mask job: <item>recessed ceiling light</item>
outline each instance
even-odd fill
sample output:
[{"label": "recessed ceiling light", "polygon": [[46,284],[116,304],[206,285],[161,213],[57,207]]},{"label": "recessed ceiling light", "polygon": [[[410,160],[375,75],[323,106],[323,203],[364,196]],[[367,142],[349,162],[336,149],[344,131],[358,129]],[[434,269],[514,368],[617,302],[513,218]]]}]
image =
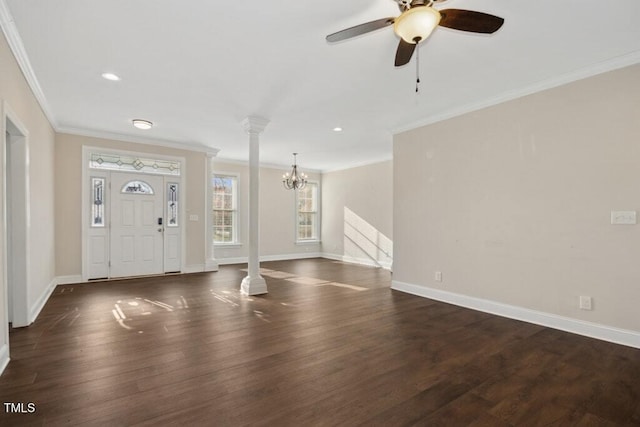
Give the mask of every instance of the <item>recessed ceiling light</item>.
[{"label": "recessed ceiling light", "polygon": [[332,129],[334,130],[332,131],[339,132],[340,132],[344,129],[341,127],[336,127]]},{"label": "recessed ceiling light", "polygon": [[102,76],[105,79],[112,81],[119,81],[120,79],[120,77],[115,74],[111,73],[103,73]]},{"label": "recessed ceiling light", "polygon": [[139,129],[146,130],[150,129],[153,127],[153,123],[151,121],[140,119],[133,119],[132,122],[133,126]]}]

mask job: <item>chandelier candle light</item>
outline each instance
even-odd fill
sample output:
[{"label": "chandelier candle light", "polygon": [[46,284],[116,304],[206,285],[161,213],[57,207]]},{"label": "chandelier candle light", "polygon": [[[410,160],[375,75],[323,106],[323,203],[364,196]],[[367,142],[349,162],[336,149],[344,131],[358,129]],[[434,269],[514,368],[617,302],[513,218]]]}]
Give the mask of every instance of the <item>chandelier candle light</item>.
[{"label": "chandelier candle light", "polygon": [[301,189],[305,187],[307,182],[307,175],[297,170],[296,157],[298,153],[293,153],[294,158],[294,162],[291,173],[285,173],[283,176],[283,184],[286,189]]}]

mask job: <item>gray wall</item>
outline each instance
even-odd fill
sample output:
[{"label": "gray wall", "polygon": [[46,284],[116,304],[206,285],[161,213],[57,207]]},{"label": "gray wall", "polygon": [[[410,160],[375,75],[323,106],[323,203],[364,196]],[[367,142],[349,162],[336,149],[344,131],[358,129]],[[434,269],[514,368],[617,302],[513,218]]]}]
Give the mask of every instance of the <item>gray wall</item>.
[{"label": "gray wall", "polygon": [[183,157],[186,161],[185,171],[186,179],[185,187],[186,193],[186,214],[198,214],[199,221],[186,221],[186,265],[182,267],[203,266],[205,262],[205,239],[204,234],[206,157],[205,153],[100,138],[66,134],[57,134],[55,146],[56,191],[55,216],[56,240],[56,276],[80,276],[82,269],[82,222],[81,218],[82,208],[82,145],[119,150],[170,156]]},{"label": "gray wall", "polygon": [[392,219],[393,185],[393,161],[382,162],[344,170],[324,173],[322,177],[322,245],[325,255],[332,258],[390,268],[393,260],[393,223]]},{"label": "gray wall", "polygon": [[[640,331],[640,318],[637,305],[640,300],[640,225],[611,225],[610,211],[640,211],[640,64],[572,83],[397,135],[394,139],[394,281],[424,288],[517,307],[625,330]],[[580,310],[577,303],[581,295],[593,297],[593,311]],[[442,283],[435,280],[436,271],[442,272]]]},{"label": "gray wall", "polygon": [[[4,141],[6,111],[11,110],[28,133],[27,143],[28,147],[28,192],[27,201],[30,210],[27,222],[29,237],[27,244],[29,250],[28,257],[28,285],[27,294],[29,317],[36,315],[55,285],[54,227],[52,226],[54,206],[54,131],[25,80],[4,36],[0,36],[0,109],[2,113],[2,141]],[[6,360],[7,355],[8,331],[6,317],[6,283],[0,279],[0,339],[0,371]],[[0,181],[4,173],[4,159],[0,159]],[[4,199],[5,182],[0,182],[1,196],[0,201]],[[6,266],[1,264],[0,278],[6,276]],[[3,231],[0,226],[0,242],[4,240]],[[0,260],[5,257],[0,244]],[[4,205],[0,211],[0,216],[4,215]],[[0,223],[4,223],[4,218],[0,218]]]},{"label": "gray wall", "polygon": [[[291,168],[260,167],[260,255],[262,259],[278,259],[293,258],[320,255],[320,243],[296,244],[296,211],[294,191],[284,189],[281,176]],[[239,245],[228,246],[220,245],[215,247],[215,257],[221,263],[247,262],[249,234],[248,225],[249,181],[249,167],[246,163],[224,161],[223,159],[214,159],[214,172],[234,174],[238,176],[239,194],[238,206],[239,218]],[[317,181],[322,187],[320,174],[302,170],[309,176],[309,180]]]}]

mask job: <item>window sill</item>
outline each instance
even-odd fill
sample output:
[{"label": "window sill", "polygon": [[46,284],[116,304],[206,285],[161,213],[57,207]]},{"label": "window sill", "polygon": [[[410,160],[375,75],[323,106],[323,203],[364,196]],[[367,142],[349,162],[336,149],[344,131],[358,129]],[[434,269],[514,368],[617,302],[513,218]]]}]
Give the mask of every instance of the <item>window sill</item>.
[{"label": "window sill", "polygon": [[299,240],[294,243],[297,245],[316,245],[321,243],[321,241],[319,240]]},{"label": "window sill", "polygon": [[242,247],[242,244],[240,243],[215,243],[214,241],[214,247],[234,248],[238,248]]}]

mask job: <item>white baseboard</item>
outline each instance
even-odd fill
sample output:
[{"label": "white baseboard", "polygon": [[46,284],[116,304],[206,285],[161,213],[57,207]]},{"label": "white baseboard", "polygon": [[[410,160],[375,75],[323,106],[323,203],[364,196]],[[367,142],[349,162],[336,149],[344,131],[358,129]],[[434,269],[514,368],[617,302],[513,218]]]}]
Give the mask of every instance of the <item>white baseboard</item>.
[{"label": "white baseboard", "polygon": [[29,317],[29,324],[33,323],[36,319],[48,300],[55,289],[57,285],[57,278],[53,278],[45,290],[38,299],[34,305],[30,308]]},{"label": "white baseboard", "polygon": [[329,259],[337,261],[343,261],[343,259],[342,255],[330,253],[322,253],[322,258]]},{"label": "white baseboard", "polygon": [[377,267],[380,267],[387,270],[391,270],[391,263],[382,261],[375,261],[371,259],[365,258],[359,258],[347,256],[342,256],[344,262],[359,264],[362,265]]},{"label": "white baseboard", "polygon": [[377,262],[369,258],[360,258],[352,257],[345,255],[334,254],[326,253],[322,253],[321,257],[325,258],[344,262],[348,263],[352,263],[356,264],[383,268],[387,270],[392,270],[392,262],[387,262],[379,261]]},{"label": "white baseboard", "polygon": [[82,276],[80,275],[68,275],[66,276],[57,276],[55,280],[56,280],[56,285],[69,284],[73,284],[82,283],[83,281]]},{"label": "white baseboard", "polygon": [[[266,255],[260,256],[260,262],[276,261],[291,260],[299,259],[320,258],[324,257],[323,253],[313,252],[307,253],[286,254],[272,255]],[[235,257],[233,258],[220,258],[216,259],[220,265],[244,264],[248,263],[248,257]]]},{"label": "white baseboard", "polygon": [[277,261],[290,260],[303,259],[318,258],[322,257],[322,254],[318,252],[306,252],[304,253],[285,254],[279,255],[268,255],[260,256],[260,261]]},{"label": "white baseboard", "polygon": [[505,317],[569,332],[635,348],[640,348],[640,331],[627,330],[561,316],[474,297],[449,292],[417,285],[392,280],[392,289],[423,297]]},{"label": "white baseboard", "polygon": [[193,273],[204,272],[205,270],[206,265],[204,264],[191,264],[193,265],[188,265],[186,266],[182,269],[182,273]]},{"label": "white baseboard", "polygon": [[1,375],[8,364],[10,360],[9,353],[9,347],[5,342],[0,348],[0,375]]},{"label": "white baseboard", "polygon": [[246,264],[248,261],[248,257],[231,257],[229,258],[217,258],[218,264],[221,265],[244,264],[242,263]]},{"label": "white baseboard", "polygon": [[219,267],[219,264],[217,260],[214,260],[210,259],[205,262],[204,271],[209,272],[218,271]]}]

